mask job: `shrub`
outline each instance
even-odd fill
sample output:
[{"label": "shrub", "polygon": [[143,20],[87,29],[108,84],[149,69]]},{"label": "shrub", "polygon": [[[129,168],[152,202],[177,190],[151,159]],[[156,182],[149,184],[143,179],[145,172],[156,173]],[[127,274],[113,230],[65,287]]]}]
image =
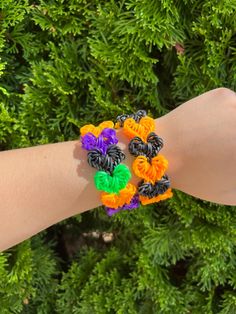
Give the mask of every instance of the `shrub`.
[{"label": "shrub", "polygon": [[[156,117],[164,115],[186,100],[213,88],[222,86],[235,89],[236,85],[235,38],[235,16],[236,2],[232,0],[219,1],[179,0],[144,1],[52,0],[48,1],[2,0],[0,16],[1,27],[0,38],[0,128],[1,150],[5,150],[76,139],[79,137],[79,128],[86,123],[96,123],[113,118],[121,113],[143,108]],[[212,313],[225,314],[236,313],[236,257],[235,234],[236,212],[234,207],[218,205],[189,196],[179,191],[174,191],[174,197],[162,203],[143,207],[134,212],[122,212],[109,219],[101,207],[63,221],[0,254],[0,313],[77,314],[103,314],[166,313],[183,314]],[[113,239],[109,242],[104,241],[104,232],[113,233]]]}]

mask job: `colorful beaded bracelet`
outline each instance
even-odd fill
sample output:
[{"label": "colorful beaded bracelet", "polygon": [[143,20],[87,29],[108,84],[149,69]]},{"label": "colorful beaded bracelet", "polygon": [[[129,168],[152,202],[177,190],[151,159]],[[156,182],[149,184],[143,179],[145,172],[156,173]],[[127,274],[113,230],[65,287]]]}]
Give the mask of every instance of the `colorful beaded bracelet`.
[{"label": "colorful beaded bracelet", "polygon": [[91,167],[98,169],[94,177],[94,182],[97,189],[103,191],[101,194],[101,200],[109,216],[113,215],[121,210],[130,210],[139,207],[139,198],[137,194],[137,188],[132,184],[128,182],[131,177],[130,169],[125,165],[120,163],[125,159],[125,155],[117,145],[118,141],[114,127],[114,123],[111,121],[106,121],[101,123],[97,127],[91,124],[83,126],[80,130],[81,136],[82,148],[88,151],[87,160]]},{"label": "colorful beaded bracelet", "polygon": [[133,163],[132,167],[135,174],[142,179],[138,185],[138,191],[140,202],[144,205],[164,200],[173,196],[170,186],[168,175],[164,174],[168,166],[168,160],[162,155],[157,153],[163,148],[163,139],[154,133],[155,127],[154,119],[147,116],[145,110],[139,110],[137,113],[128,115],[124,114],[117,117],[117,121],[115,125],[115,128],[123,127],[124,133],[131,140],[128,147],[131,154],[136,157]]}]

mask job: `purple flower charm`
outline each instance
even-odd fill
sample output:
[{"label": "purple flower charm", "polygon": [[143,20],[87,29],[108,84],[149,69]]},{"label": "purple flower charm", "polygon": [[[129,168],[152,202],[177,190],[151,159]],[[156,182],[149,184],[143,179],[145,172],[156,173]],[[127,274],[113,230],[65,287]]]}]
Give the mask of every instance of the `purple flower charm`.
[{"label": "purple flower charm", "polygon": [[117,144],[118,142],[118,140],[116,136],[116,131],[114,129],[108,128],[104,128],[101,133],[100,135],[104,137],[105,138],[105,142],[109,145],[113,144]]},{"label": "purple flower charm", "polygon": [[107,149],[110,145],[119,143],[118,142],[118,140],[116,136],[116,131],[113,129],[109,128],[105,128],[105,130],[104,128],[98,137],[97,137],[93,134],[90,132],[81,137],[82,147],[87,150],[89,151],[94,149],[98,149],[101,150],[102,154],[106,154]]},{"label": "purple flower charm", "polygon": [[82,147],[87,150],[91,150],[96,147],[97,140],[96,136],[89,132],[83,136],[81,136]]},{"label": "purple flower charm", "polygon": [[105,207],[105,208],[107,212],[108,216],[111,216],[116,213],[122,210],[131,210],[135,208],[138,208],[140,204],[139,199],[139,195],[137,194],[135,194],[130,203],[131,204],[126,204],[121,207],[119,207],[116,209],[108,207]]}]

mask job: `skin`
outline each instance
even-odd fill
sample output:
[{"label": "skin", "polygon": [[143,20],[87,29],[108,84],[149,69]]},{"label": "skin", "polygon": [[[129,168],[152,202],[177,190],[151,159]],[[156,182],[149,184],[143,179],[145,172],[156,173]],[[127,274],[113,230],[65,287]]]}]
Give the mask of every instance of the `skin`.
[{"label": "skin", "polygon": [[[210,91],[186,102],[158,120],[156,123],[157,129],[163,137],[165,146],[168,151],[167,153],[171,161],[170,166],[172,177],[172,187],[186,193],[204,200],[226,205],[236,205],[236,138],[235,134],[236,120],[236,95],[234,91],[224,88],[219,88]],[[177,159],[175,164],[175,154]],[[165,152],[163,148],[163,156]]]},{"label": "skin", "polygon": [[[87,164],[87,152],[83,150],[79,141],[70,141],[51,144],[0,152],[0,158],[1,187],[0,194],[0,211],[1,215],[0,224],[0,251],[3,251],[25,240],[56,223],[70,217],[92,209],[101,205],[100,192],[95,189],[93,178],[96,171]],[[169,162],[167,173],[170,179],[172,190],[177,189],[199,198],[220,204],[231,205],[236,205],[236,139],[235,135],[236,107],[236,99],[234,91],[224,88],[219,88],[203,94],[181,105],[166,115],[155,120],[156,132],[164,141],[164,146],[160,152]],[[131,169],[132,175],[130,182],[137,184],[140,179],[135,176],[132,170],[132,163],[134,159],[127,151],[128,140],[120,129],[117,133],[119,144],[126,154],[125,164]]]}]

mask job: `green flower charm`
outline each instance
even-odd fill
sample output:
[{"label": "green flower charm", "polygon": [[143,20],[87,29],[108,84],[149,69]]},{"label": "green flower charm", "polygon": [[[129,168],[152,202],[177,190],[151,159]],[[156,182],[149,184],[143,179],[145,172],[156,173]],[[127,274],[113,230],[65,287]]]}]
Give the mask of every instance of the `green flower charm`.
[{"label": "green flower charm", "polygon": [[118,194],[121,189],[125,188],[128,182],[131,177],[131,174],[129,169],[126,165],[122,164],[118,164],[115,168],[112,174],[112,176],[106,172],[104,171],[97,171],[94,177],[95,183],[96,188],[99,190],[105,191],[105,192]]}]

